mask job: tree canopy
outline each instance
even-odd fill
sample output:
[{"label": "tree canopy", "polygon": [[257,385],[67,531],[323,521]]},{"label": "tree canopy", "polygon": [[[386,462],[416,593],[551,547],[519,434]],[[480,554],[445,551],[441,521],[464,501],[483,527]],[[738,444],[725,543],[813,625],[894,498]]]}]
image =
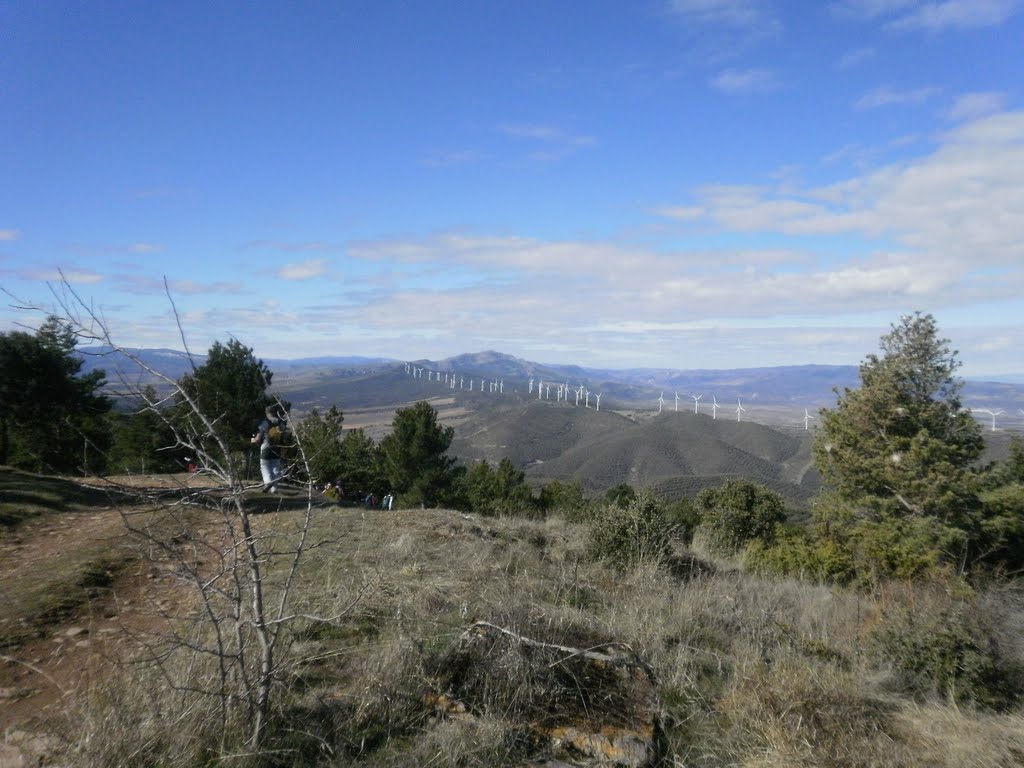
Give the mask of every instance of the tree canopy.
[{"label": "tree canopy", "polygon": [[[263,361],[255,357],[252,350],[233,338],[226,345],[216,341],[210,349],[205,363],[184,376],[179,382],[182,392],[194,401],[199,411],[214,422],[220,435],[232,450],[247,450],[250,446],[250,439],[264,414],[266,407],[275,403],[275,398],[268,393],[273,374]],[[185,408],[180,410],[187,420],[195,416],[190,409]],[[190,424],[189,432],[201,430],[200,424]]]},{"label": "tree canopy", "polygon": [[984,446],[980,425],[961,406],[962,381],[954,375],[960,366],[956,351],[939,335],[935,319],[929,314],[905,315],[880,341],[882,356],[870,354],[860,366],[861,388],[844,390],[835,409],[823,410],[821,426],[814,445],[815,460],[824,482],[858,516],[877,520],[885,516],[927,515],[960,525],[976,504],[971,465],[979,459]]},{"label": "tree canopy", "polygon": [[51,315],[34,334],[20,331],[0,334],[0,463],[40,472],[90,472],[102,468],[103,454],[109,442],[110,431],[105,418],[111,408],[111,400],[100,392],[106,379],[104,371],[97,369],[85,374],[80,373],[84,361],[76,352],[77,340],[70,326]]},{"label": "tree canopy", "polygon": [[379,444],[383,473],[393,492],[399,494],[406,503],[421,503],[431,506],[448,500],[461,473],[455,458],[446,455],[455,433],[452,427],[443,427],[438,423],[436,410],[428,403],[422,400],[411,407],[397,410],[393,420],[393,430]]}]

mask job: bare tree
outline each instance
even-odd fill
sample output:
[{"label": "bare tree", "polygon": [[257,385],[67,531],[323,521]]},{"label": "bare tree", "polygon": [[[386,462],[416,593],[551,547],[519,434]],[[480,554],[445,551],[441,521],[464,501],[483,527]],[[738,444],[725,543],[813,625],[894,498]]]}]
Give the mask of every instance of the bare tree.
[{"label": "bare tree", "polygon": [[[312,527],[317,506],[311,483],[292,482],[288,496],[271,501],[257,492],[262,483],[247,481],[245,451],[232,450],[220,427],[217,413],[210,413],[180,383],[148,364],[139,354],[117,343],[105,319],[82,299],[64,278],[53,289],[61,317],[81,340],[104,345],[134,366],[134,380],[122,371],[116,375],[125,396],[131,396],[140,409],[156,415],[174,438],[163,450],[179,451],[192,458],[206,482],[201,486],[179,479],[171,489],[110,484],[117,492],[134,494],[139,504],[122,505],[124,523],[152,553],[169,558],[178,577],[190,584],[198,606],[189,621],[173,621],[166,632],[144,642],[149,658],[169,687],[187,697],[211,698],[221,738],[241,726],[249,749],[256,751],[263,745],[274,691],[282,676],[281,648],[285,643],[287,625],[296,620],[336,623],[352,606],[345,606],[332,617],[301,615],[292,610],[294,588],[305,556],[324,541],[313,541]],[[254,514],[270,503],[290,511],[286,526],[258,525]],[[310,477],[300,434],[293,430],[295,449],[296,476]],[[175,319],[183,348],[195,367],[173,298],[165,281],[165,292]]]}]

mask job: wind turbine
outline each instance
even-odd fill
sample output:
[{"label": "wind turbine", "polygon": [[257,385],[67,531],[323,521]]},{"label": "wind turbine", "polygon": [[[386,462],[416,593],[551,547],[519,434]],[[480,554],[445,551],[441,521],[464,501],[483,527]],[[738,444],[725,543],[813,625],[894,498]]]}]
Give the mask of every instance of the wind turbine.
[{"label": "wind turbine", "polygon": [[721,407],[717,404],[716,396],[713,396],[713,403],[712,407],[713,415],[713,419],[716,419],[717,409]]},{"label": "wind turbine", "polygon": [[742,407],[739,397],[737,400],[737,422],[741,421],[741,413],[745,411],[746,409]]},{"label": "wind turbine", "polygon": [[1001,409],[996,411],[985,409],[978,409],[985,413],[988,413],[991,417],[991,430],[992,432],[996,431],[996,416],[1003,414],[1005,412]]},{"label": "wind turbine", "polygon": [[679,400],[679,396],[677,392],[675,394],[675,411],[678,412]]},{"label": "wind turbine", "polygon": [[811,416],[805,407],[805,414],[804,419],[805,431],[809,430],[808,429],[809,421],[815,420],[815,417]]},{"label": "wind turbine", "polygon": [[662,412],[664,401],[663,392],[662,392],[658,399],[659,409],[659,413]]},{"label": "wind turbine", "polygon": [[691,395],[691,396],[695,401],[695,414],[698,413],[699,400],[702,398],[702,395]]},{"label": "wind turbine", "polygon": [[542,397],[543,381],[541,380],[539,381],[538,382],[538,399],[541,399]]},{"label": "wind turbine", "polygon": [[601,393],[598,393],[595,395],[596,399],[596,410],[599,411],[600,407],[600,403]]}]

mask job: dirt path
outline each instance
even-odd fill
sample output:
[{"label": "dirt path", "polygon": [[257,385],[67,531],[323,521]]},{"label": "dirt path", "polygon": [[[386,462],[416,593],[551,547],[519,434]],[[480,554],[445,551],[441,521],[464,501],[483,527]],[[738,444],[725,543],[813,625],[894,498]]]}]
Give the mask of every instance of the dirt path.
[{"label": "dirt path", "polygon": [[[172,562],[142,558],[125,527],[121,509],[111,507],[45,515],[29,521],[0,538],[0,702],[0,768],[36,765],[41,754],[52,751],[70,700],[103,678],[112,665],[130,658],[139,652],[138,638],[156,635],[167,627],[167,616],[176,616],[187,610],[192,596],[175,576]],[[69,590],[67,581],[61,581],[63,570],[96,568],[98,563],[111,569],[98,574],[97,587],[87,588],[71,609],[44,620],[32,613],[55,596],[44,592]]]}]

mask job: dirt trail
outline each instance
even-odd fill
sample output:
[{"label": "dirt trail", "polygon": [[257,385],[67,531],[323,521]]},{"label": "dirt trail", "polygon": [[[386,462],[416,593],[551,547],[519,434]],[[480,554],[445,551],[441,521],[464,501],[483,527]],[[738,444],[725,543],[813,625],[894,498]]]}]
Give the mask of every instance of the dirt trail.
[{"label": "dirt trail", "polygon": [[[34,616],[10,617],[8,627],[0,626],[0,640],[16,638],[14,647],[0,648],[0,768],[35,764],[41,753],[52,750],[70,699],[103,679],[111,665],[137,654],[140,646],[136,638],[152,636],[167,627],[167,616],[176,616],[188,607],[191,596],[174,575],[174,565],[160,560],[132,559],[116,571],[111,582],[89,592],[89,597],[69,615],[39,626]],[[0,601],[24,585],[25,580],[48,569],[60,569],[62,562],[86,549],[127,559],[132,551],[120,509],[104,509],[48,515],[25,523],[0,539]]]}]

